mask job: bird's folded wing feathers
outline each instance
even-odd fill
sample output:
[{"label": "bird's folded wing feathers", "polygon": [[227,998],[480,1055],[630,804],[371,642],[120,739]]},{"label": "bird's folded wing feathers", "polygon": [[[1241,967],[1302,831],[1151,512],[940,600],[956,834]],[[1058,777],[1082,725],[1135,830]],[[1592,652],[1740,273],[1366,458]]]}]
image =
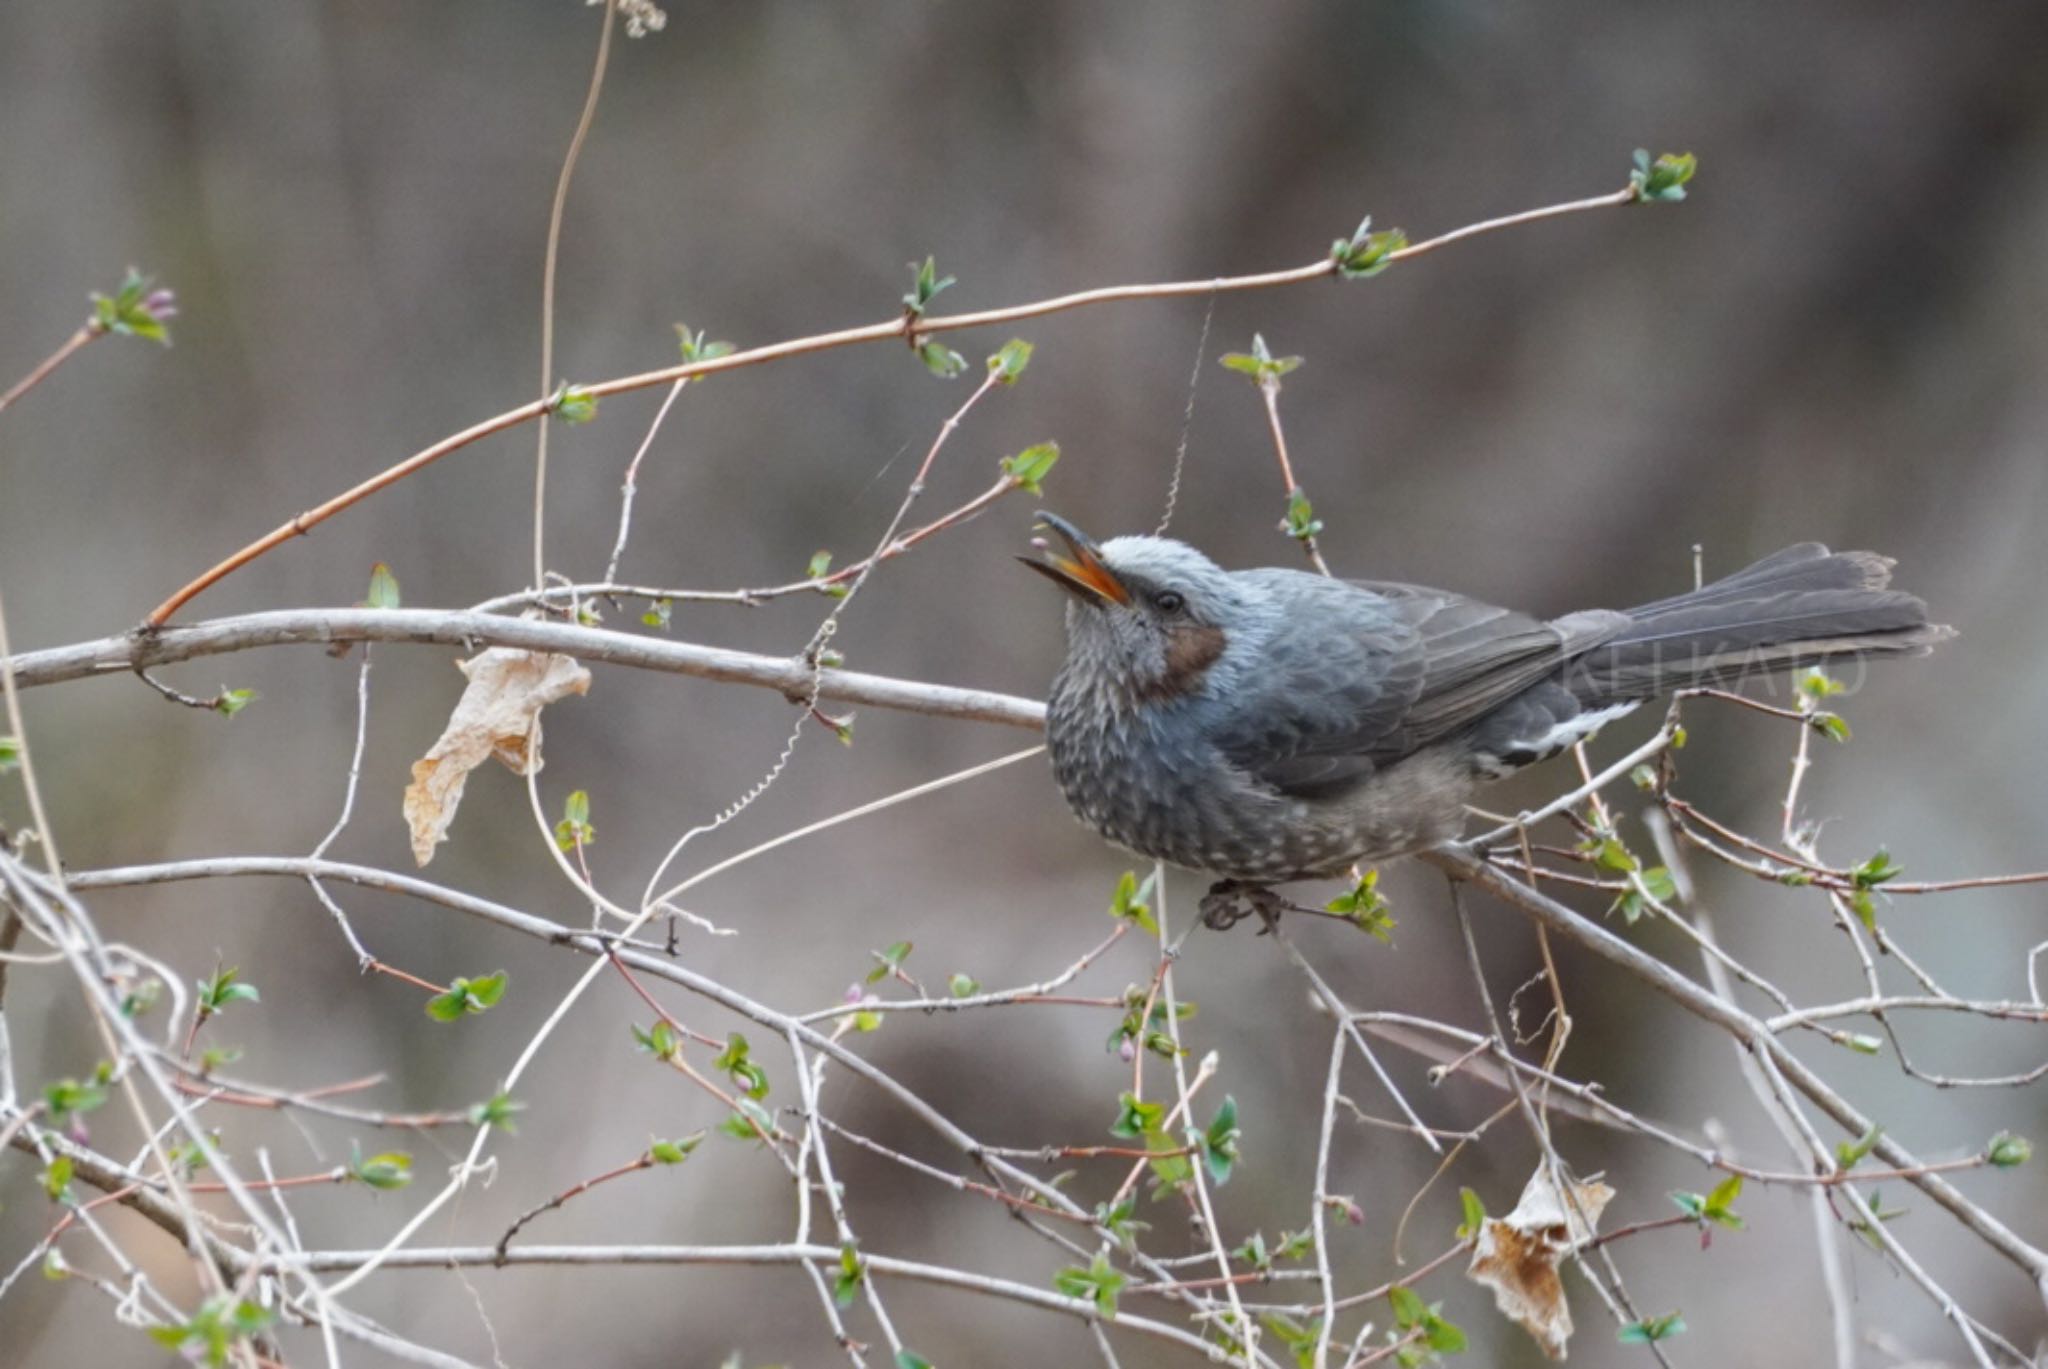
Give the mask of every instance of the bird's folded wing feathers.
[{"label": "bird's folded wing feathers", "polygon": [[1240,712],[1262,719],[1259,727],[1217,739],[1229,757],[1281,792],[1308,797],[1338,789],[1468,725],[1557,670],[1566,661],[1623,630],[1628,615],[1603,611],[1580,613],[1550,622],[1444,591],[1391,583],[1353,583],[1317,592],[1320,603],[1302,606],[1330,629],[1309,648],[1271,653],[1259,707]]}]

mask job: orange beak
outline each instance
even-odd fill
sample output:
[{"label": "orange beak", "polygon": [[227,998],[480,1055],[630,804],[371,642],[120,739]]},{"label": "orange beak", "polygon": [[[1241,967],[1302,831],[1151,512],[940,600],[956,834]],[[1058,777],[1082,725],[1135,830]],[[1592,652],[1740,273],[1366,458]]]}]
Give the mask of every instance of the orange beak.
[{"label": "orange beak", "polygon": [[1042,539],[1033,539],[1044,558],[1018,557],[1021,562],[1087,602],[1126,605],[1131,601],[1128,590],[1102,560],[1094,541],[1069,522],[1055,514],[1041,511],[1037,516],[1037,524],[1056,533],[1065,543],[1071,555],[1063,556],[1050,549]]}]

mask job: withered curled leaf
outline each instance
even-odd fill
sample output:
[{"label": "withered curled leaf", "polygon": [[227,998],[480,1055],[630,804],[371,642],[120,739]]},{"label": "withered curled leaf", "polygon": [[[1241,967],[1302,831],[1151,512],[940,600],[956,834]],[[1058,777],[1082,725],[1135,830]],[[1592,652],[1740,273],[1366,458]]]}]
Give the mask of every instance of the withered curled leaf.
[{"label": "withered curled leaf", "polygon": [[1591,1239],[1600,1216],[1615,1192],[1601,1182],[1572,1183],[1570,1200],[1559,1192],[1548,1164],[1540,1164],[1525,1188],[1515,1209],[1504,1218],[1488,1218],[1481,1226],[1467,1273],[1469,1278],[1493,1290],[1499,1312],[1523,1326],[1551,1360],[1564,1360],[1573,1325],[1558,1266],[1576,1247]]},{"label": "withered curled leaf", "polygon": [[404,794],[403,808],[417,865],[427,865],[455,817],[469,772],[491,755],[519,775],[540,769],[538,714],[543,707],[570,694],[586,694],[591,682],[590,672],[569,656],[497,647],[457,664],[469,679],[442,735],[412,767],[412,779]]}]

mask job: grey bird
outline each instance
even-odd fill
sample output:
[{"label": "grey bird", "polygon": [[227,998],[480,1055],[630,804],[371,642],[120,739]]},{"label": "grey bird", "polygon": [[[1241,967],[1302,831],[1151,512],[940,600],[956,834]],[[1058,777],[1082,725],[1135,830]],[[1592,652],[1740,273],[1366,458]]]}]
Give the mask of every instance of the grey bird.
[{"label": "grey bird", "polygon": [[1019,558],[1067,591],[1067,657],[1052,686],[1046,722],[1052,768],[1069,805],[1085,824],[1129,851],[1219,877],[1215,893],[1341,873],[1431,847],[1457,835],[1474,788],[1554,755],[1644,702],[1695,685],[1730,687],[1753,675],[1804,668],[1840,657],[1922,655],[1954,631],[1929,622],[1924,601],[1888,587],[1892,561],[1869,552],[1835,553],[1817,543],[1797,544],[1703,588],[1625,611],[1589,610],[1546,621],[1449,592],[1404,584],[1347,581],[1280,567],[1227,571],[1191,545],[1158,536],[1123,536],[1098,544],[1060,516],[1038,515],[1066,550],[1037,539],[1038,556]]}]

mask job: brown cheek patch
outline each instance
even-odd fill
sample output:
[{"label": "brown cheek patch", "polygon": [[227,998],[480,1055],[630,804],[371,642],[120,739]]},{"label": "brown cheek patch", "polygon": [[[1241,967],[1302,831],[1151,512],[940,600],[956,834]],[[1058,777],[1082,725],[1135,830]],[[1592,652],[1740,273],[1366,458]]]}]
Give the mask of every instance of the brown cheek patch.
[{"label": "brown cheek patch", "polygon": [[1154,697],[1169,698],[1191,691],[1204,672],[1223,654],[1227,639],[1222,629],[1209,625],[1188,625],[1174,629],[1170,634],[1165,655],[1165,672],[1154,688],[1147,692]]}]

